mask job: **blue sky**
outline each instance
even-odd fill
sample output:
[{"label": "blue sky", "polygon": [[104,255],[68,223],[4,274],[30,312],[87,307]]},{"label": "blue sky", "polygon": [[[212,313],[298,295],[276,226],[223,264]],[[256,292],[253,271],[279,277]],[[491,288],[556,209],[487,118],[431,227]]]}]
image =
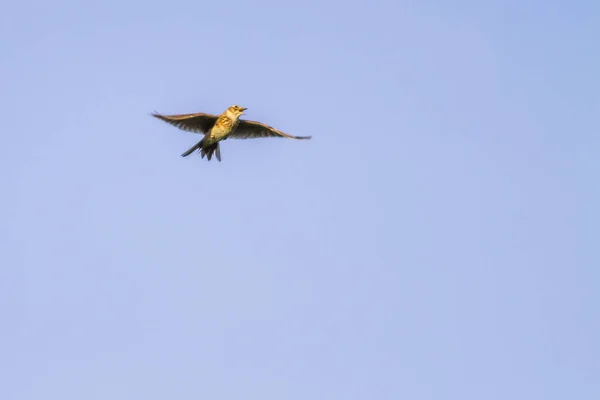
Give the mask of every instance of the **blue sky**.
[{"label": "blue sky", "polygon": [[[118,2],[34,1],[6,4],[0,17],[0,108],[2,112],[2,202],[0,301],[5,339],[0,347],[3,399],[85,400],[232,399],[600,399],[599,189],[600,71],[600,3],[591,1],[451,1],[289,2],[233,0],[229,2]],[[262,121],[295,135],[313,135],[311,142],[274,139],[227,141],[222,146],[223,163],[179,155],[200,138],[149,117],[149,113],[221,112],[232,103],[248,107],[247,118]]]}]

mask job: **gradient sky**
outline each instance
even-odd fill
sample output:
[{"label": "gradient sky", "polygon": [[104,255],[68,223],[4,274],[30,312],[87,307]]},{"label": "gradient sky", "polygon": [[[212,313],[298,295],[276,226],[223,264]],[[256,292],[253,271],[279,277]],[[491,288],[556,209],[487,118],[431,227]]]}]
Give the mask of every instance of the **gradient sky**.
[{"label": "gradient sky", "polygon": [[[2,113],[2,199],[0,302],[2,326],[0,398],[8,400],[321,399],[591,400],[600,399],[600,188],[600,46],[600,2],[596,1],[260,1],[163,1],[97,2],[38,0],[6,3],[0,15],[0,109]],[[229,140],[222,145],[223,163],[179,155],[200,138],[149,117],[149,113],[221,112],[232,103],[248,107],[246,118],[260,120],[295,135],[313,135],[311,142],[276,139]]]}]

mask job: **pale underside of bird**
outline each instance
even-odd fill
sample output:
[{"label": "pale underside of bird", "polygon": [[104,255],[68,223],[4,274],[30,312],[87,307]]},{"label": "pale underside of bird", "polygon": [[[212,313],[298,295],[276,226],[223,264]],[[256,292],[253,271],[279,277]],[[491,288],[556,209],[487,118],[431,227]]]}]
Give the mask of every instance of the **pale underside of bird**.
[{"label": "pale underside of bird", "polygon": [[260,122],[241,119],[239,117],[244,114],[246,108],[236,105],[232,105],[220,115],[201,113],[167,115],[163,115],[155,112],[151,115],[182,130],[195,133],[200,133],[204,134],[203,139],[198,142],[180,156],[184,157],[188,156],[198,149],[203,159],[205,155],[209,161],[214,154],[219,162],[221,158],[219,145],[220,141],[230,138],[235,139],[244,139],[274,137],[280,137],[300,140],[311,139],[311,136],[294,136],[283,132],[265,124]]}]

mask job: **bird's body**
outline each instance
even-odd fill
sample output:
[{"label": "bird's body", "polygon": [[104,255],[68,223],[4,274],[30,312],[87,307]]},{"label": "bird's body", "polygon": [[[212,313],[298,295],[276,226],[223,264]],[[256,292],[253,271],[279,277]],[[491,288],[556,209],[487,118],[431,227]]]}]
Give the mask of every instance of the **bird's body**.
[{"label": "bird's body", "polygon": [[250,138],[273,137],[285,137],[293,139],[310,139],[310,136],[294,136],[286,134],[276,129],[262,123],[253,121],[243,120],[239,118],[247,108],[234,105],[225,110],[221,115],[216,115],[203,113],[172,115],[162,115],[157,113],[151,114],[155,117],[173,125],[183,130],[204,134],[204,138],[181,155],[185,157],[198,150],[203,158],[205,154],[210,161],[214,153],[217,159],[221,161],[219,142],[230,138],[245,139]]}]

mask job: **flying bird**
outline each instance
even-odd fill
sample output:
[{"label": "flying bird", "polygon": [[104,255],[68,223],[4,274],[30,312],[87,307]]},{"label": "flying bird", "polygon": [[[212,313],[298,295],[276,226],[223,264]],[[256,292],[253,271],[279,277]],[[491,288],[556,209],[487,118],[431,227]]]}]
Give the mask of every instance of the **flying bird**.
[{"label": "flying bird", "polygon": [[287,134],[263,123],[259,122],[240,119],[240,116],[248,109],[237,105],[232,105],[225,110],[222,114],[218,115],[203,113],[168,115],[162,115],[156,112],[151,115],[155,117],[185,131],[204,134],[204,138],[187,150],[180,156],[185,157],[197,150],[200,152],[202,159],[206,156],[209,162],[214,154],[219,162],[221,161],[220,147],[219,146],[220,141],[230,138],[235,139],[243,139],[273,137],[283,137],[291,139],[311,139],[311,136],[295,136]]}]

